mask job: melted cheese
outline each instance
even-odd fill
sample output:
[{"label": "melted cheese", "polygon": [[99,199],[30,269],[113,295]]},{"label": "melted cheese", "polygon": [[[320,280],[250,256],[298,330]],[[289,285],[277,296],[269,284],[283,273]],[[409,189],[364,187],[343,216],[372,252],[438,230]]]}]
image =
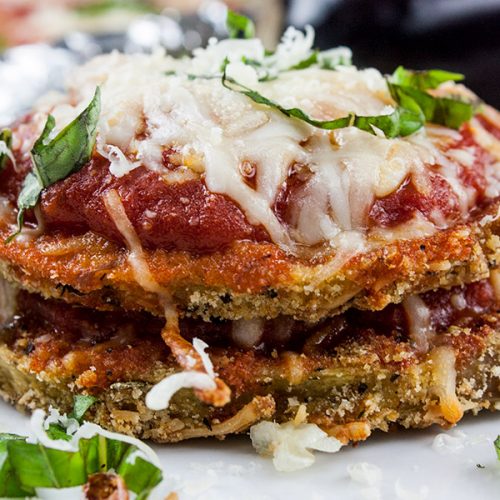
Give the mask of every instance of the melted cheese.
[{"label": "melted cheese", "polygon": [[[122,176],[141,164],[164,175],[168,183],[177,179],[161,162],[164,150],[175,151],[182,179],[202,177],[210,191],[230,197],[241,207],[250,223],[264,226],[272,240],[287,251],[294,252],[303,245],[312,246],[325,243],[342,250],[344,233],[355,233],[358,240],[370,241],[367,230],[368,215],[374,199],[392,194],[410,175],[418,191],[431,195],[430,168],[442,176],[456,195],[464,217],[475,202],[475,193],[460,182],[461,170],[474,164],[474,151],[462,149],[445,150],[461,137],[458,132],[432,125],[407,138],[387,139],[380,130],[374,135],[352,127],[333,131],[320,130],[300,120],[288,118],[275,109],[257,104],[244,95],[225,88],[216,74],[227,56],[229,74],[285,107],[298,107],[316,119],[334,119],[352,112],[362,115],[390,114],[395,106],[384,78],[376,69],[359,70],[352,66],[339,66],[336,72],[313,67],[302,70],[286,70],[310,54],[313,44],[312,31],[308,29],[305,34],[294,30],[287,31],[273,58],[265,59],[263,44],[257,40],[211,40],[207,48],[196,50],[192,59],[176,60],[162,53],[126,55],[116,53],[96,58],[78,70],[69,81],[70,94],[75,101],[62,96],[54,109],[54,100],[44,109],[62,118],[57,124],[60,129],[78,112],[82,102],[88,102],[98,84],[102,88],[102,110],[98,131],[98,151],[110,159],[112,175]],[[273,210],[277,197],[297,164],[308,174],[290,206],[291,221],[284,224]],[[259,69],[241,63],[242,55],[281,73],[272,81],[258,81]],[[455,222],[436,209],[428,218],[428,222],[439,229]],[[497,168],[492,167],[487,173],[490,184],[488,193],[495,197],[500,191]],[[488,150],[496,151],[499,143],[477,125],[479,139]],[[244,175],[246,164],[255,169],[256,188],[248,185]],[[194,74],[213,78],[187,78]]]},{"label": "melted cheese", "polygon": [[243,319],[233,321],[232,324],[231,336],[234,343],[238,346],[245,349],[249,349],[259,344],[262,338],[264,331],[264,318],[255,318],[247,320]]},{"label": "melted cheese", "polygon": [[128,218],[118,193],[114,190],[110,190],[104,196],[104,200],[107,211],[117,228],[125,239],[129,248],[128,259],[134,274],[135,279],[140,286],[145,290],[159,295],[164,297],[165,293],[153,276],[145,259],[143,248],[133,226]]},{"label": "melted cheese", "polygon": [[192,343],[194,348],[199,355],[201,359],[206,372],[212,379],[215,378],[215,375],[212,361],[208,355],[205,351],[208,347],[206,343],[200,339],[194,338]]},{"label": "melted cheese", "polygon": [[454,424],[458,422],[463,416],[463,409],[455,392],[457,371],[455,366],[456,356],[454,349],[450,346],[440,346],[433,349],[430,354],[430,358],[432,362],[432,392],[438,396],[439,400],[438,407],[442,415],[447,422]]},{"label": "melted cheese", "polygon": [[175,393],[184,388],[193,388],[201,390],[211,391],[216,389],[216,383],[212,377],[205,373],[194,371],[183,371],[169,376],[158,383],[147,393],[145,401],[148,408],[152,410],[163,410],[168,408],[171,399]]},{"label": "melted cheese", "polygon": [[430,340],[434,334],[431,328],[431,315],[430,310],[419,296],[408,296],[403,302],[403,306],[406,313],[409,327],[409,335],[412,342],[417,350],[422,353],[428,352],[429,348]]}]

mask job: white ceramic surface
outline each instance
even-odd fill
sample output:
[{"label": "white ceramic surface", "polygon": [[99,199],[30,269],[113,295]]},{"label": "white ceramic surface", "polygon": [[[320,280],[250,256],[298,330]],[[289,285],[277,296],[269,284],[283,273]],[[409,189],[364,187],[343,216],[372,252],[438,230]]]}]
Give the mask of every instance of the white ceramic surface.
[{"label": "white ceramic surface", "polygon": [[[293,473],[279,473],[274,470],[271,462],[256,455],[251,446],[249,438],[241,437],[222,442],[215,440],[199,440],[175,445],[155,446],[164,468],[165,481],[153,497],[161,499],[170,491],[177,492],[180,500],[200,499],[207,500],[291,499],[312,500],[328,499],[365,500],[397,499],[406,500],[443,500],[500,499],[500,463],[496,457],[493,441],[500,432],[500,414],[483,413],[476,417],[468,417],[454,429],[445,433],[452,439],[446,438],[447,447],[437,449],[433,444],[435,437],[444,431],[438,428],[420,431],[404,431],[387,434],[378,433],[357,447],[347,447],[333,455],[318,453],[316,462],[311,468]],[[27,433],[29,421],[7,405],[0,403],[0,432]],[[381,480],[371,485],[356,482],[349,475],[348,466],[365,462],[380,468]]]}]

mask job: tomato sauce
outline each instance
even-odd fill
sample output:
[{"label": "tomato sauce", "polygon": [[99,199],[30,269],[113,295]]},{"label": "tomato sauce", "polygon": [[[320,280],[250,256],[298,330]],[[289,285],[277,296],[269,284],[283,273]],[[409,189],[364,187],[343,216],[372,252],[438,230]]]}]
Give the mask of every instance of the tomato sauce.
[{"label": "tomato sauce", "polygon": [[[432,221],[432,215],[436,210],[449,221],[459,220],[460,216],[457,196],[445,179],[434,173],[430,179],[432,187],[430,195],[419,193],[412,182],[411,177],[407,178],[396,191],[385,197],[376,200],[370,212],[370,219],[373,226],[393,227],[410,220],[418,211]],[[463,186],[473,189],[476,194],[475,203],[477,207],[486,203],[485,193],[487,186],[487,182],[485,174],[485,165],[494,164],[495,160],[490,153],[481,147],[475,140],[469,124],[465,123],[460,129],[461,139],[449,146],[443,152],[453,149],[462,150],[466,148],[474,155],[474,160],[471,166],[459,165],[458,176]],[[476,118],[483,123],[488,123],[489,131],[496,134],[496,137],[500,139],[500,130],[495,128],[480,115]]]},{"label": "tomato sauce", "polygon": [[[157,173],[142,166],[119,178],[109,173],[109,161],[97,155],[78,172],[44,190],[40,205],[46,232],[60,232],[66,235],[81,234],[89,230],[122,244],[126,243],[106,210],[103,197],[108,190],[115,189],[120,195],[128,217],[144,247],[186,251],[195,254],[209,253],[225,249],[235,241],[269,242],[270,238],[264,227],[250,224],[240,206],[227,196],[209,191],[201,178],[169,183]],[[457,197],[449,184],[438,172],[439,166],[430,166],[429,195],[419,192],[410,176],[390,195],[375,200],[368,215],[368,227],[394,227],[409,221],[418,213],[440,226],[443,220],[448,224],[462,219]],[[486,190],[485,165],[493,162],[490,154],[475,142],[469,125],[465,124],[460,131],[462,138],[450,147],[472,149],[475,160],[471,167],[459,167],[459,176],[463,184],[476,192],[476,208],[484,203]],[[294,225],[294,206],[301,197],[311,175],[306,166],[292,164],[289,177],[278,192],[273,209],[282,224]],[[30,154],[16,151],[17,169],[9,161],[7,167],[0,175],[0,194],[6,195],[14,205],[24,178],[32,166]],[[174,150],[166,150],[163,156],[163,166],[172,171],[178,168],[173,160]],[[28,211],[25,221],[35,222],[33,214]],[[254,188],[255,174],[245,181]],[[256,170],[253,165],[248,165],[250,171]],[[28,118],[16,125],[30,122]],[[490,123],[479,116],[483,123]]]},{"label": "tomato sauce", "polygon": [[431,188],[429,194],[423,194],[418,191],[409,177],[403,182],[397,190],[385,197],[377,199],[374,203],[369,214],[369,218],[372,226],[385,227],[393,227],[406,222],[410,220],[419,212],[429,219],[433,220],[433,214],[437,211],[448,220],[457,220],[460,215],[460,211],[457,197],[450,186],[442,177],[437,174],[431,174],[430,179]]},{"label": "tomato sauce", "polygon": [[[236,240],[268,241],[269,237],[263,228],[250,225],[238,205],[224,195],[211,193],[201,180],[189,180],[182,183],[168,184],[156,173],[141,166],[119,179],[109,172],[109,162],[101,157],[95,157],[78,172],[44,190],[41,199],[41,212],[47,231],[60,231],[65,234],[79,234],[91,230],[107,238],[122,243],[126,243],[108,214],[102,196],[110,189],[116,189],[122,200],[128,216],[145,248],[159,248],[184,250],[194,253],[212,252],[222,249]],[[10,165],[0,176],[1,189],[15,203],[23,179],[31,165],[31,160],[20,158],[17,172]],[[34,220],[28,215],[27,220]]]}]

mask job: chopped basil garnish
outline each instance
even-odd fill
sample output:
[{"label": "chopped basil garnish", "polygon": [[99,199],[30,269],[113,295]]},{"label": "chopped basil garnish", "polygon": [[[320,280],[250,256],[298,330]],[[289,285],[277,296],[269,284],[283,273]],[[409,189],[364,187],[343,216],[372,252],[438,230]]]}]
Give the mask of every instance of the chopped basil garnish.
[{"label": "chopped basil garnish", "polygon": [[83,417],[88,410],[97,400],[95,397],[88,395],[74,395],[74,403],[73,410],[69,417],[75,419],[80,423]]},{"label": "chopped basil garnish", "polygon": [[[78,451],[66,451],[42,445],[41,443],[32,444],[27,442],[25,437],[12,434],[0,434],[0,497],[19,498],[36,496],[36,488],[66,488],[83,485],[88,481],[89,476],[98,473],[105,473],[112,470],[122,478],[129,490],[137,494],[139,499],[146,499],[154,487],[162,481],[162,471],[153,464],[137,455],[139,448],[126,442],[116,439],[111,439],[99,434],[87,439],[83,438],[78,441]],[[46,433],[49,438],[55,440],[71,441],[72,437],[62,425],[51,423]],[[77,407],[85,400],[75,398],[75,409],[72,414],[78,413]],[[84,406],[88,407],[90,399],[86,399]]]},{"label": "chopped basil garnish", "polygon": [[0,498],[17,498],[30,496],[30,491],[23,488],[15,474],[15,470],[12,465],[9,459],[7,446],[9,442],[24,442],[26,438],[12,434],[2,433],[4,434],[0,434]]},{"label": "chopped basil garnish", "polygon": [[[73,410],[67,417],[74,419],[80,424],[85,414],[88,410],[97,400],[95,397],[88,395],[74,395]],[[67,433],[65,428],[59,424],[51,423],[47,429],[47,433],[50,438],[55,440],[60,439],[69,441],[72,438]]]},{"label": "chopped basil garnish", "polygon": [[306,69],[318,63],[318,56],[319,50],[314,50],[309,57],[301,61],[295,65],[289,68],[291,70],[297,70]]},{"label": "chopped basil garnish", "polygon": [[288,69],[289,70],[299,70],[306,69],[312,66],[317,65],[319,68],[324,69],[334,70],[339,66],[348,66],[352,64],[349,52],[343,54],[342,49],[334,49],[323,51],[316,49],[306,58]]},{"label": "chopped basil garnish", "polygon": [[285,108],[255,91],[237,82],[233,78],[228,78],[224,71],[222,79],[222,84],[227,88],[245,95],[257,103],[268,106],[277,110],[289,117],[298,119],[318,128],[326,130],[333,130],[353,126],[362,130],[375,134],[374,127],[383,131],[387,137],[393,137],[410,135],[423,126],[424,118],[419,106],[409,97],[404,97],[404,104],[396,109],[391,114],[375,116],[359,116],[352,113],[345,117],[333,120],[322,121],[316,120],[310,117],[299,108]]},{"label": "chopped basil garnish", "polygon": [[[421,89],[434,88],[445,81],[462,79],[463,75],[437,70],[432,70],[428,72],[413,72],[399,67],[394,74],[387,82],[391,95],[399,106],[391,113],[386,115],[370,116],[359,116],[352,113],[339,119],[322,121],[311,118],[305,112],[298,108],[285,108],[254,90],[242,85],[226,75],[225,67],[228,63],[227,58],[223,68],[222,84],[227,88],[245,95],[257,103],[271,107],[289,117],[298,119],[318,128],[326,130],[331,130],[353,126],[359,129],[375,134],[378,129],[382,131],[386,137],[391,138],[413,134],[429,122],[457,129],[465,122],[471,119],[474,112],[474,105],[463,100],[446,97],[435,97]],[[302,69],[318,63],[321,53],[315,51],[311,56],[291,69]],[[414,85],[401,85],[394,82],[403,82]]]},{"label": "chopped basil garnish", "polygon": [[410,87],[414,87],[420,90],[433,89],[437,87],[442,83],[449,81],[460,81],[464,80],[464,75],[437,69],[421,71],[408,70],[401,66],[399,66],[394,72],[390,80],[395,84]]},{"label": "chopped basil garnish", "polygon": [[4,169],[9,159],[9,152],[11,149],[12,137],[12,133],[10,129],[3,129],[0,133],[0,171]]},{"label": "chopped basil garnish", "polygon": [[245,16],[228,9],[226,21],[226,25],[228,32],[230,38],[239,38],[250,39],[255,37],[255,26],[252,20]]},{"label": "chopped basil garnish", "polygon": [[465,102],[461,100],[444,97],[435,97],[414,87],[402,86],[389,83],[391,94],[396,102],[400,103],[403,96],[409,97],[417,103],[425,116],[425,121],[457,129],[463,124],[471,119],[474,111],[474,107],[472,103]]},{"label": "chopped basil garnish", "polygon": [[[286,108],[228,77],[224,71],[228,62],[226,57],[222,70],[222,82],[225,87],[244,94],[256,103],[272,107],[289,117],[299,119],[311,125],[322,129],[329,130],[352,126],[376,134],[374,127],[381,130],[387,137],[407,136],[417,131],[429,122],[457,129],[465,122],[471,119],[474,113],[474,105],[460,98],[448,97],[435,97],[426,91],[434,88],[447,81],[460,81],[465,78],[462,74],[436,69],[424,71],[409,70],[399,66],[387,82],[391,94],[398,106],[391,114],[375,116],[358,116],[352,113],[339,119],[323,121],[315,120],[298,108]],[[339,48],[321,52],[317,50],[286,70],[300,70],[315,66],[324,69],[335,70],[338,65],[351,65],[350,50],[343,48]],[[228,30],[231,37],[253,37],[253,23],[243,16],[229,11],[227,21]],[[255,68],[260,82],[276,79],[283,69],[277,70],[274,66],[274,62],[266,58],[262,61],[254,61],[243,57],[242,62]]]},{"label": "chopped basil garnish", "polygon": [[51,423],[46,431],[47,435],[53,440],[60,440],[69,441],[71,440],[71,436],[67,434],[65,428],[57,424]]},{"label": "chopped basil garnish", "polygon": [[107,438],[97,435],[89,439],[80,439],[79,448],[76,452],[64,451],[37,444],[27,443],[25,437],[3,434],[0,437],[0,496],[12,498],[32,497],[36,495],[36,488],[65,488],[84,485],[91,474],[113,470],[122,477],[129,490],[137,494],[139,498],[147,498],[152,489],[162,481],[162,472],[158,467],[138,456],[134,459],[130,457],[137,452],[138,448],[122,441]]},{"label": "chopped basil garnish", "polygon": [[500,435],[499,435],[494,442],[495,449],[497,454],[498,460],[500,460]]},{"label": "chopped basil garnish", "polygon": [[18,209],[18,227],[16,232],[6,240],[11,241],[21,230],[24,220],[24,211],[35,207],[43,190],[58,181],[62,180],[81,169],[90,159],[95,144],[97,129],[101,106],[100,101],[100,89],[97,88],[94,96],[87,108],[73,121],[62,130],[55,138],[51,139],[50,135],[55,126],[55,119],[49,115],[42,134],[35,143],[31,152],[33,163],[33,169],[25,178],[17,201]]},{"label": "chopped basil garnish", "polygon": [[464,75],[440,70],[416,71],[408,70],[400,66],[396,70],[389,79],[389,87],[392,97],[399,103],[402,95],[409,96],[418,104],[425,116],[426,121],[456,129],[471,118],[474,112],[474,105],[459,98],[445,97],[436,97],[428,93],[426,90],[435,88],[447,81],[460,81],[464,79]]}]

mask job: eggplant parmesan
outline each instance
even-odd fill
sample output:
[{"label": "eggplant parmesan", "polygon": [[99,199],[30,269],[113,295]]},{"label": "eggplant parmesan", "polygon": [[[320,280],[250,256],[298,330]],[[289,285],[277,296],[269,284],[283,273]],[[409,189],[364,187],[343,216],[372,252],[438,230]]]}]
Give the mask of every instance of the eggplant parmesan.
[{"label": "eggplant parmesan", "polygon": [[352,66],[350,51],[343,47],[323,52],[313,50],[313,32],[288,29],[274,52],[266,51],[245,19],[230,13],[231,34],[243,33],[248,39],[211,40],[207,48],[195,50],[192,58],[174,59],[162,53],[100,56],[79,69],[69,80],[66,93],[48,95],[0,136],[0,191],[2,206],[0,225],[0,271],[6,280],[0,352],[1,392],[6,399],[25,409],[54,405],[66,411],[74,394],[89,393],[99,398],[90,415],[102,425],[161,442],[242,432],[260,420],[288,421],[305,404],[308,422],[343,441],[366,439],[373,429],[455,424],[465,412],[498,407],[500,351],[498,338],[500,166],[500,115],[460,83],[461,75],[440,70],[412,71],[399,67],[391,76]]}]

